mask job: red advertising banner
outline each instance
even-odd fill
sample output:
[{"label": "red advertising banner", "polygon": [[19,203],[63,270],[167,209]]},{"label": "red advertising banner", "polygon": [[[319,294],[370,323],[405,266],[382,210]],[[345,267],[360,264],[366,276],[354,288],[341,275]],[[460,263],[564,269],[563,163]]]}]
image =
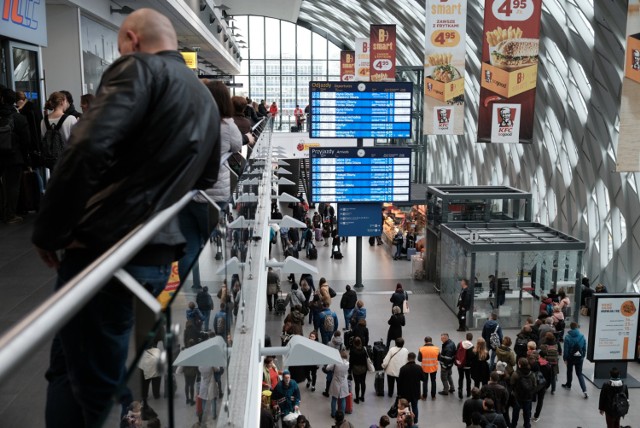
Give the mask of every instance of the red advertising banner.
[{"label": "red advertising banner", "polygon": [[530,143],[532,139],[538,62],[539,58],[539,41],[542,0],[485,0],[484,30],[483,34],[480,101],[479,106],[478,141],[497,143]]},{"label": "red advertising banner", "polygon": [[637,141],[640,133],[640,106],[637,101],[640,97],[640,0],[629,0],[628,7],[626,34],[625,66],[624,77],[622,84],[621,102],[619,114],[620,122],[616,166],[616,172],[640,172],[640,146]]},{"label": "red advertising banner", "polygon": [[340,81],[353,81],[355,78],[355,52],[351,50],[342,50],[340,53]]},{"label": "red advertising banner", "polygon": [[370,81],[374,82],[389,81],[395,81],[396,53],[396,24],[389,25],[370,25]]}]

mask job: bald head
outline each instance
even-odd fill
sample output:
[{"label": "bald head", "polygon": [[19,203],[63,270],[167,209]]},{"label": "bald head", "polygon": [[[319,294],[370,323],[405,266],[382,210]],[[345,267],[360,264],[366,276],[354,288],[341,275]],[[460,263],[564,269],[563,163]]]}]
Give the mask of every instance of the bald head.
[{"label": "bald head", "polygon": [[122,23],[118,36],[118,48],[121,55],[125,55],[136,52],[155,53],[167,50],[177,50],[177,36],[175,30],[167,17],[152,9],[143,8],[137,10],[128,16]]}]

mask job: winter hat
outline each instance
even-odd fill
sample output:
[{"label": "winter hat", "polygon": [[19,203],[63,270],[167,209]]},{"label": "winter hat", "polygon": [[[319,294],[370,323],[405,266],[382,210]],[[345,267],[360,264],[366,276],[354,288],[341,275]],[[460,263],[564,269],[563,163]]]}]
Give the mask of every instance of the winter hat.
[{"label": "winter hat", "polygon": [[288,375],[290,375],[290,371],[288,370],[284,370],[283,372],[283,376]]},{"label": "winter hat", "polygon": [[501,374],[505,373],[507,365],[506,363],[502,361],[498,361],[496,365],[496,371],[500,373]]}]

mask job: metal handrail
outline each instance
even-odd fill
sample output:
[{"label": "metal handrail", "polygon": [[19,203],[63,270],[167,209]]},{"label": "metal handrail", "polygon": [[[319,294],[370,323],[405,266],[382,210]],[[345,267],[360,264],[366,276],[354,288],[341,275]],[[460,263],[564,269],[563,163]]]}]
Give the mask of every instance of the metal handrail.
[{"label": "metal handrail", "polygon": [[[159,212],[146,222],[135,228],[29,314],[0,337],[0,383],[25,359],[34,354],[35,349],[40,347],[44,340],[53,335],[86,305],[117,272],[152,239],[157,232],[181,211],[198,191],[189,192],[173,205]],[[159,316],[161,306],[157,305],[151,309]],[[146,296],[136,292],[137,290],[131,290],[140,297]],[[131,288],[137,285],[124,284]]]}]

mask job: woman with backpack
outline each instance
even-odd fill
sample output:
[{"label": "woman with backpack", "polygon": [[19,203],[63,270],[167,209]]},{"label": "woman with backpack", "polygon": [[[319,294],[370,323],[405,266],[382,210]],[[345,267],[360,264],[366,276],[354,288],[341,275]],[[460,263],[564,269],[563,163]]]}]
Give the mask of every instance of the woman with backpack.
[{"label": "woman with backpack", "polygon": [[512,392],[514,396],[514,403],[511,421],[511,426],[515,428],[518,424],[520,410],[523,410],[524,428],[531,428],[531,414],[533,397],[536,390],[537,384],[535,375],[532,373],[529,361],[525,358],[518,359],[518,367],[511,377],[510,382],[512,388]]},{"label": "woman with backpack", "polygon": [[552,369],[552,375],[550,384],[551,388],[551,395],[555,394],[557,376],[559,372],[559,356],[562,355],[562,350],[553,332],[547,332],[541,340],[540,349],[546,353],[546,359],[549,363]]},{"label": "woman with backpack", "polygon": [[532,421],[534,422],[538,422],[542,409],[546,392],[551,384],[553,376],[553,368],[546,358],[547,354],[544,350],[540,350],[539,352],[533,353],[529,359],[531,363],[532,370],[536,376],[537,381],[536,396],[536,406]]},{"label": "woman with backpack", "polygon": [[72,126],[77,123],[77,119],[73,116],[66,114],[65,111],[69,108],[69,104],[65,95],[61,92],[53,92],[50,96],[45,105],[45,109],[52,111],[45,115],[41,123],[41,132],[43,136],[42,145],[42,153],[43,161],[46,167],[52,170],[62,151],[67,145],[69,140]]}]

